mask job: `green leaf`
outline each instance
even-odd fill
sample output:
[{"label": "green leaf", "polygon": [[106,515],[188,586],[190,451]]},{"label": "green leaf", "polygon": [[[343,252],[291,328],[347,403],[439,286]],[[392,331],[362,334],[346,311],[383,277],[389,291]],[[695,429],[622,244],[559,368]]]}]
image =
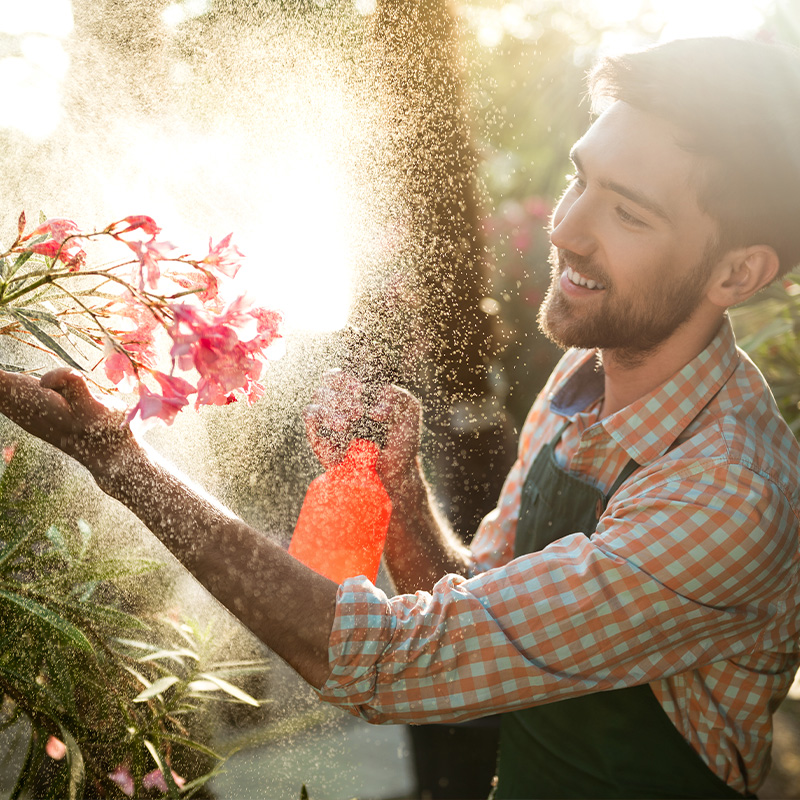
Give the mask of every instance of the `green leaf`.
[{"label": "green leaf", "polygon": [[180,791],[176,784],[172,776],[172,772],[166,759],[162,756],[153,743],[147,739],[143,739],[144,743],[162,773],[168,788],[168,793],[170,797],[179,797]]},{"label": "green leaf", "polygon": [[147,688],[151,687],[151,682],[148,680],[140,673],[127,665],[122,664],[123,669],[135,677],[141,684]]},{"label": "green leaf", "polygon": [[57,551],[61,552],[68,556],[69,552],[66,541],[61,531],[55,525],[51,525],[44,534]]},{"label": "green leaf", "polygon": [[161,648],[150,643],[138,640],[115,637],[114,641],[127,646],[154,652]]},{"label": "green leaf", "polygon": [[61,345],[34,322],[34,321],[23,314],[17,309],[6,308],[6,312],[19,322],[24,328],[42,343],[45,347],[58,356],[70,366],[83,372],[87,371],[78,362],[73,359]]},{"label": "green leaf", "polygon": [[7,541],[5,547],[0,553],[0,574],[2,574],[4,567],[9,564],[15,555],[22,547],[36,532],[36,527],[34,523],[28,522],[25,525],[11,530],[15,532],[19,531],[18,538]]},{"label": "green leaf", "polygon": [[207,773],[185,784],[181,791],[182,796],[186,798],[190,798],[210,780],[215,777],[224,772],[224,767],[221,765],[216,767]]},{"label": "green leaf", "polygon": [[213,664],[213,673],[218,676],[230,677],[233,676],[245,676],[249,675],[262,674],[270,670],[272,665],[268,660],[262,659],[254,659],[252,660],[246,660],[219,662]]},{"label": "green leaf", "polygon": [[133,698],[133,702],[145,702],[152,699],[181,680],[175,676],[166,676],[155,681],[146,689]]},{"label": "green leaf", "polygon": [[15,309],[19,314],[28,318],[35,322],[46,322],[56,327],[61,328],[61,321],[53,314],[38,308],[19,307],[15,307]]},{"label": "green leaf", "polygon": [[45,641],[47,672],[50,682],[48,687],[57,700],[67,711],[71,715],[77,714],[77,709],[75,703],[75,688],[67,662],[61,649],[52,643]]},{"label": "green leaf", "polygon": [[33,782],[38,773],[45,756],[44,745],[45,745],[44,732],[40,730],[40,736],[32,735],[26,756],[15,785],[9,797],[9,800],[18,800],[23,795]]},{"label": "green leaf", "polygon": [[223,691],[242,702],[259,708],[260,703],[247,693],[217,676],[210,673],[199,673],[198,677],[214,683]]},{"label": "green leaf", "polygon": [[193,651],[186,648],[177,648],[175,649],[162,649],[141,657],[137,659],[140,663],[163,659],[170,659],[175,661],[182,665],[184,657],[192,659],[199,662],[199,655]]},{"label": "green leaf", "polygon": [[16,605],[35,617],[41,622],[52,628],[62,637],[70,641],[81,650],[92,652],[92,646],[83,633],[71,623],[48,608],[27,597],[0,589],[0,599]]},{"label": "green leaf", "polygon": [[[14,263],[8,276],[13,276],[34,254],[32,250],[28,250],[19,254]],[[43,237],[40,241],[44,241]],[[34,244],[33,240],[30,244]]]},{"label": "green leaf", "polygon": [[147,624],[134,615],[128,613],[107,605],[81,600],[76,601],[64,598],[60,598],[53,603],[58,607],[68,611],[72,614],[81,616],[87,620],[99,625],[116,630],[123,629],[144,630],[148,628]]},{"label": "green leaf", "polygon": [[192,749],[216,760],[221,761],[223,757],[207,746],[199,742],[175,734],[163,733],[162,738],[173,743],[178,744],[187,748]]},{"label": "green leaf", "polygon": [[748,352],[752,352],[764,343],[769,340],[789,332],[792,326],[790,320],[778,317],[772,319],[757,330],[750,334],[743,337],[740,342],[740,346]]},{"label": "green leaf", "polygon": [[82,544],[80,555],[83,557],[90,542],[92,534],[91,526],[83,519],[81,518],[77,520],[76,525],[81,536]]},{"label": "green leaf", "polygon": [[85,772],[84,763],[81,751],[75,739],[63,725],[59,723],[61,738],[66,747],[66,758],[69,771],[69,775],[68,794],[69,800],[80,800],[83,796],[84,792]]},{"label": "green leaf", "polygon": [[70,571],[69,580],[76,584],[104,581],[114,581],[124,578],[132,577],[162,569],[164,565],[160,562],[144,559],[132,559],[128,561],[120,559],[99,559],[76,565],[74,569]]}]

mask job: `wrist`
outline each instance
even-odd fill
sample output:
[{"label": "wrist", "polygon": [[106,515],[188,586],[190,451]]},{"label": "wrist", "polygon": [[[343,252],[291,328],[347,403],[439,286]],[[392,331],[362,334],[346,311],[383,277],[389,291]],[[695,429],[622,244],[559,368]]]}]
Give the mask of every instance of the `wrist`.
[{"label": "wrist", "polygon": [[418,506],[421,501],[428,496],[428,486],[423,474],[419,458],[417,458],[411,467],[401,472],[382,476],[382,480],[395,510],[405,506]]},{"label": "wrist", "polygon": [[120,437],[101,450],[95,449],[84,458],[80,459],[84,466],[89,470],[98,486],[106,493],[118,499],[122,499],[137,473],[141,473],[152,462],[143,446],[134,437],[126,428]]}]

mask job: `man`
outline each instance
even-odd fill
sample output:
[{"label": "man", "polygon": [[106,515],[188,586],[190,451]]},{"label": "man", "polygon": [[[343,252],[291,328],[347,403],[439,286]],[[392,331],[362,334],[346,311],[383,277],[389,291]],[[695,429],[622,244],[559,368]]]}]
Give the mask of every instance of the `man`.
[{"label": "man", "polygon": [[[771,715],[788,690],[798,663],[800,451],[757,370],[735,346],[725,309],[745,300],[800,260],[797,109],[800,105],[800,68],[795,58],[775,48],[723,39],[676,42],[604,64],[594,75],[593,96],[607,106],[572,152],[576,172],[552,219],[553,279],[539,319],[547,335],[569,349],[531,411],[497,509],[485,519],[470,551],[457,543],[437,518],[418,462],[420,407],[407,392],[388,386],[371,415],[390,424],[379,468],[394,505],[386,561],[402,596],[388,598],[362,577],[337,586],[295,561],[282,549],[192,490],[155,460],[87,390],[81,378],[61,369],[42,378],[2,374],[0,411],[82,462],[106,492],[127,505],[226,606],[328,699],[374,721],[437,722],[504,712],[495,797],[741,797],[756,791],[769,765]],[[334,374],[319,389],[306,415],[309,438],[324,466],[340,457],[342,442],[319,435],[322,429],[344,431],[362,411],[359,384],[348,375]]]}]

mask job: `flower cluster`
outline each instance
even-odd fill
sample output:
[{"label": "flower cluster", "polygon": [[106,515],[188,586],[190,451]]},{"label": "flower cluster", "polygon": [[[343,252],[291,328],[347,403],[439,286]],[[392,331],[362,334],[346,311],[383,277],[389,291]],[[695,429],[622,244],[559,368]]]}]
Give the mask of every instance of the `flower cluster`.
[{"label": "flower cluster", "polygon": [[[240,269],[243,256],[228,235],[215,244],[210,239],[207,253],[199,259],[182,254],[170,243],[160,238],[161,229],[150,216],[127,216],[98,231],[85,233],[70,219],[46,219],[27,234],[24,212],[19,218],[17,240],[0,258],[0,332],[53,354],[74,368],[89,371],[80,361],[87,344],[98,349],[106,378],[119,390],[137,389],[138,399],[126,418],[157,418],[169,424],[194,394],[196,405],[225,405],[244,396],[251,404],[265,393],[260,380],[274,341],[280,337],[281,316],[275,311],[255,306],[242,295],[225,301],[225,289]],[[112,239],[128,257],[103,268],[88,268],[87,250],[90,240]],[[158,354],[168,350],[168,368],[159,368],[167,358]],[[169,346],[160,348],[158,342],[166,336]]]}]

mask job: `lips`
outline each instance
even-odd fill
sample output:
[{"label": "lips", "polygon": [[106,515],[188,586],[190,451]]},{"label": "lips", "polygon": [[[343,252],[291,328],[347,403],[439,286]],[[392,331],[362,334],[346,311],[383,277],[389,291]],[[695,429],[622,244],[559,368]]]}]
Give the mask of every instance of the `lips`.
[{"label": "lips", "polygon": [[604,290],[606,286],[598,282],[583,275],[571,267],[567,266],[565,271],[570,282],[576,285],[582,286],[591,290]]}]

